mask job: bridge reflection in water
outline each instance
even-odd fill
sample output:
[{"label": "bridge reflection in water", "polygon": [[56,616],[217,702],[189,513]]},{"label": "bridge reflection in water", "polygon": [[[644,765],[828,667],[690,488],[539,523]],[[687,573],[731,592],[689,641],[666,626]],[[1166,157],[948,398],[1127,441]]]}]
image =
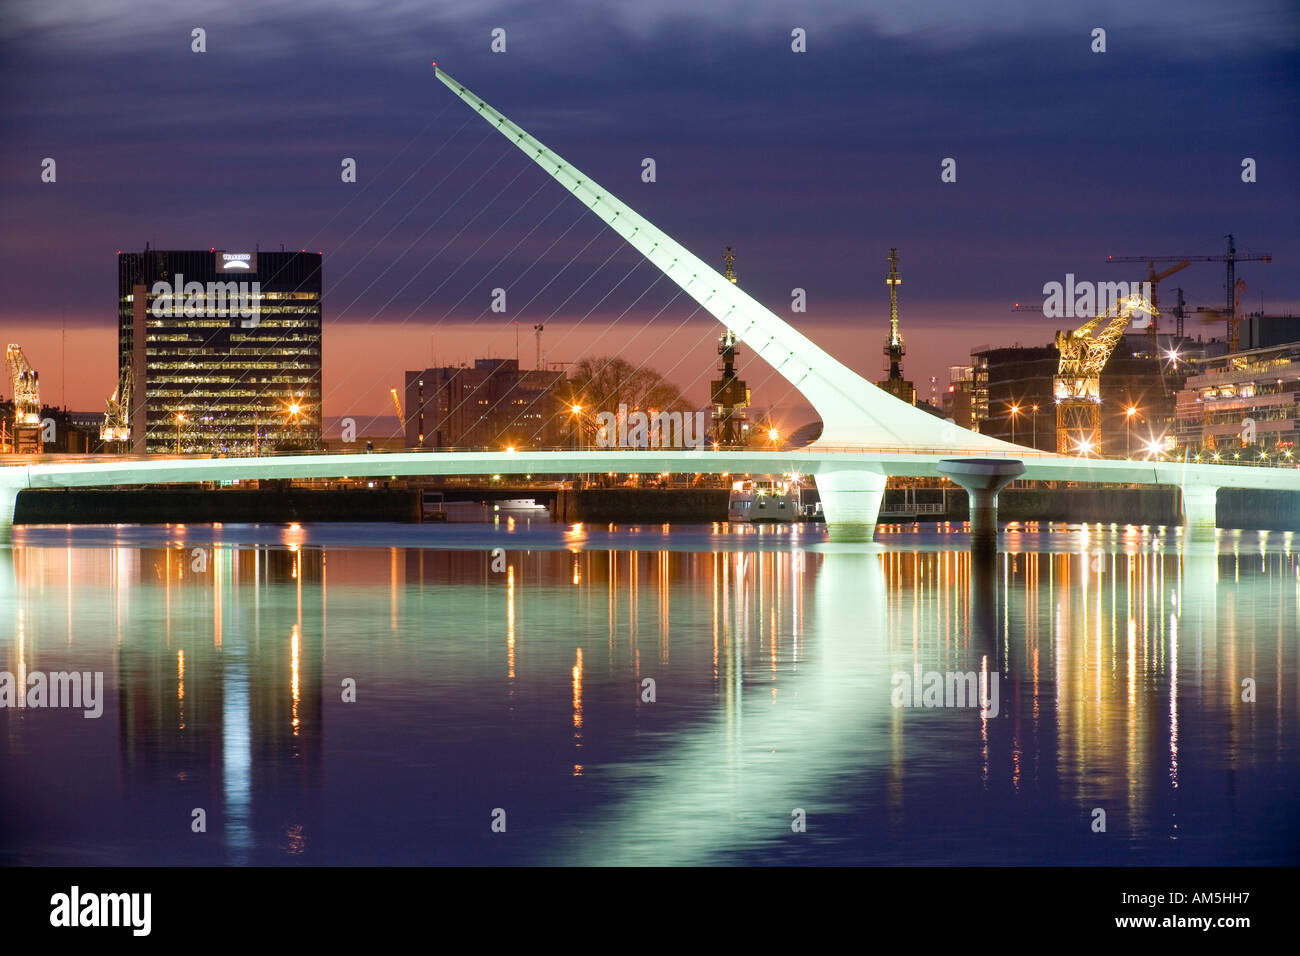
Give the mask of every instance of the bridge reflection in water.
[{"label": "bridge reflection in water", "polygon": [[[1297,562],[1289,534],[1224,533],[1217,547],[1177,550],[1174,537],[1136,528],[1011,529],[1004,553],[981,563],[941,534],[885,533],[886,545],[833,545],[811,526],[774,529],[317,527],[25,529],[3,557],[3,670],[104,670],[108,689],[103,719],[21,708],[1,710],[0,858],[5,862],[572,862],[576,863],[857,862],[1294,862],[1297,826],[1287,808],[1297,780]],[[896,676],[983,672],[998,688],[996,715],[971,707],[894,707]],[[490,811],[507,810],[507,834],[490,833]],[[191,833],[192,809],[206,809],[208,833]],[[1093,808],[1107,810],[1107,833],[1090,831]],[[1242,679],[1256,680],[1258,702],[1241,702]]]}]

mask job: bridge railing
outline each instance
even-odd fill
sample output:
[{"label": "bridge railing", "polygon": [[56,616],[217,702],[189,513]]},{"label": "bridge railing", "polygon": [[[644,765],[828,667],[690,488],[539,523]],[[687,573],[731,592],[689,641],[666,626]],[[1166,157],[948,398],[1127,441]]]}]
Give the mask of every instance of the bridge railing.
[{"label": "bridge railing", "polygon": [[[430,454],[498,453],[505,456],[527,454],[584,455],[594,453],[615,455],[633,452],[689,455],[699,453],[737,455],[767,454],[800,457],[821,457],[827,455],[904,455],[941,458],[1012,458],[1027,461],[1059,460],[1064,457],[1053,452],[1026,448],[1000,452],[982,448],[880,445],[814,445],[794,447],[773,446],[744,448],[657,448],[645,447],[575,448],[571,446],[530,447],[513,449],[481,446],[455,446],[369,449],[364,448],[316,449],[265,451],[256,456],[227,453],[78,455],[74,454],[0,454],[0,466],[100,464],[111,462],[195,461],[253,457],[275,459],[303,457]],[[1200,461],[1179,457],[1141,459],[1080,457],[1079,464],[1110,463],[1142,466],[1158,464],[1194,464],[1198,466],[1300,468],[1300,462],[1280,456],[1267,459]]]}]

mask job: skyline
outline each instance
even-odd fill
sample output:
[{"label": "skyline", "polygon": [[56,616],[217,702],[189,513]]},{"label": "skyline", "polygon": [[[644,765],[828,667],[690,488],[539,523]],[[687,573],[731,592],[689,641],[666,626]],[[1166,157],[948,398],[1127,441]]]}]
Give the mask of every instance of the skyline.
[{"label": "skyline", "polygon": [[[1299,244],[1288,228],[1299,197],[1294,169],[1297,54],[1283,4],[1263,4],[1234,17],[1182,6],[1162,45],[1133,46],[1155,12],[1101,14],[1087,4],[1013,23],[935,32],[903,11],[851,15],[816,6],[805,17],[747,5],[743,26],[700,13],[671,20],[637,20],[630,5],[609,21],[572,20],[568,36],[544,36],[528,11],[497,4],[472,17],[339,4],[340,16],[355,12],[355,33],[319,35],[285,19],[287,8],[232,6],[181,15],[136,5],[108,5],[121,29],[20,3],[0,20],[0,54],[6,59],[3,308],[4,339],[22,344],[41,374],[43,400],[87,412],[101,408],[115,381],[114,253],[144,248],[306,248],[324,253],[324,416],[383,413],[404,369],[514,355],[514,321],[520,322],[520,363],[532,366],[531,324],[544,321],[547,356],[572,362],[588,354],[633,353],[705,403],[719,325],[699,317],[668,336],[690,313],[678,300],[650,327],[646,320],[671,299],[629,247],[465,119],[434,79],[430,59],[441,63],[710,263],[735,246],[741,287],[787,318],[792,287],[806,288],[809,307],[797,326],[871,381],[883,377],[889,247],[899,248],[904,368],[921,398],[978,344],[1046,345],[1063,322],[1009,310],[1070,273],[1092,282],[1143,279],[1143,266],[1106,267],[1105,255],[1221,255],[1228,231],[1241,251],[1271,252],[1271,266],[1241,265],[1249,311],[1290,312],[1300,303]],[[1161,289],[1185,288],[1190,307],[1222,303],[1223,268],[1199,262]],[[781,406],[787,385],[745,352],[739,362],[759,404]],[[552,280],[525,312],[484,315],[491,289],[516,282],[525,302]],[[188,22],[206,19],[207,53],[191,54]],[[1108,53],[1087,50],[1092,21],[1108,23]],[[808,30],[808,53],[791,53],[786,20]],[[358,183],[340,183],[339,160],[357,158]],[[1240,157],[1257,159],[1258,182],[1240,183]],[[940,183],[940,159],[957,158],[958,182]],[[58,160],[58,182],[40,183],[40,159]],[[490,53],[491,28],[507,29],[507,53]],[[643,157],[656,158],[656,183],[639,181]],[[78,80],[92,71],[115,79],[91,90]],[[67,377],[61,375],[60,328],[67,321]],[[160,91],[150,77],[166,67],[171,89]],[[1188,323],[1191,335],[1219,329]]]}]

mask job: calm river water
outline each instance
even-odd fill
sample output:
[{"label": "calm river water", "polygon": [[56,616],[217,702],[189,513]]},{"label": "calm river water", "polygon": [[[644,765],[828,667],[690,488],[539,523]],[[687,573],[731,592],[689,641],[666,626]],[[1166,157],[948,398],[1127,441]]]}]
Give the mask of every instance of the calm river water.
[{"label": "calm river water", "polygon": [[[1290,534],[1222,531],[1217,544],[1183,546],[1175,530],[1110,526],[1009,527],[995,562],[973,568],[964,535],[933,526],[883,528],[875,546],[830,545],[821,526],[571,526],[504,521],[494,524],[20,528],[0,553],[0,663],[14,695],[0,710],[0,864],[198,864],[553,863],[576,864],[1294,864],[1300,861],[1297,644],[1300,631],[1300,545]],[[30,705],[32,674],[103,672],[102,715]],[[987,706],[947,694],[979,683]]]}]

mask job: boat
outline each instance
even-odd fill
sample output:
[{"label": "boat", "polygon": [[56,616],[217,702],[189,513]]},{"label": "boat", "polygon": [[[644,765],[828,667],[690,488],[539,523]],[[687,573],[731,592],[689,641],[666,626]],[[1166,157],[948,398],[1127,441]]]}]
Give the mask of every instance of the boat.
[{"label": "boat", "polygon": [[728,500],[728,521],[741,522],[791,522],[805,519],[800,503],[798,482],[787,478],[761,477],[756,478],[744,477],[733,481]]}]

